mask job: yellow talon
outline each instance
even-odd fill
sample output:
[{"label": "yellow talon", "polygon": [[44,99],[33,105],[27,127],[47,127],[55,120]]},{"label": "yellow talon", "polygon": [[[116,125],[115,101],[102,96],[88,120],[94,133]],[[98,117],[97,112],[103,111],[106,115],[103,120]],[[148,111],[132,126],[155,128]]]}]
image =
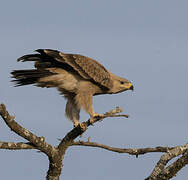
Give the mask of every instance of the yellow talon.
[{"label": "yellow talon", "polygon": [[98,118],[103,117],[103,114],[94,113],[92,116],[94,118]]},{"label": "yellow talon", "polygon": [[90,123],[93,124],[95,122],[94,119],[99,119],[104,116],[102,115],[104,114],[93,113],[91,117],[90,115]]}]

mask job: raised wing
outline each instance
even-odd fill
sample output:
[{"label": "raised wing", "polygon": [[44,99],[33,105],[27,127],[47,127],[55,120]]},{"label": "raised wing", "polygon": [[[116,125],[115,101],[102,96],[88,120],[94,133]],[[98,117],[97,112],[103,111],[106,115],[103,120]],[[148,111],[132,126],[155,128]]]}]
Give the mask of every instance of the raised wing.
[{"label": "raised wing", "polygon": [[66,54],[55,50],[45,49],[37,49],[39,50],[35,50],[41,54],[34,54],[22,56],[22,57],[17,60],[20,61],[35,61],[35,66],[36,68],[40,68],[61,67],[67,70],[73,70],[77,72],[80,76],[86,79],[91,80],[99,84],[100,85],[105,87],[109,89],[113,86],[112,80],[110,74],[105,68],[105,67],[96,61],[88,57],[77,54]]}]

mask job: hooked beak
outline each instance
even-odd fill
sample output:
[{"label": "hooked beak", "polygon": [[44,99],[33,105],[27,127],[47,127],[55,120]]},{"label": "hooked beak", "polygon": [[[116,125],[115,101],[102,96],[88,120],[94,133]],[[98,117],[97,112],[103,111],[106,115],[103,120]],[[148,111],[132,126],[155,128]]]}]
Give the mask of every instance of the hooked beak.
[{"label": "hooked beak", "polygon": [[130,83],[128,84],[130,85],[129,90],[135,91],[134,90],[134,86]]},{"label": "hooked beak", "polygon": [[133,91],[134,91],[134,86],[132,84],[131,87],[129,89]]}]

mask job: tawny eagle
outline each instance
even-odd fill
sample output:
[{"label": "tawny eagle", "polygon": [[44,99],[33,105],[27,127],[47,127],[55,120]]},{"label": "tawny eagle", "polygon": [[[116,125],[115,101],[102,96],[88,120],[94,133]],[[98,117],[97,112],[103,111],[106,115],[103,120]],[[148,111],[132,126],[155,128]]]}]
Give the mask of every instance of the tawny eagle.
[{"label": "tawny eagle", "polygon": [[128,90],[133,90],[133,86],[131,82],[114,74],[109,71],[102,65],[95,60],[85,56],[77,54],[66,54],[62,52],[56,50],[46,49],[38,49],[35,54],[29,54],[23,56],[17,59],[22,62],[29,61],[34,61],[34,69],[19,70],[15,70],[11,72],[11,73],[15,79],[16,86],[21,86],[26,85],[33,84],[40,87],[56,87],[60,93],[64,95],[67,100],[66,109],[65,111],[67,116],[74,124],[76,127],[79,123],[79,119],[80,109],[82,108],[89,114],[91,119],[92,119],[100,114],[95,113],[92,106],[92,96],[102,94],[113,94],[122,92]]}]

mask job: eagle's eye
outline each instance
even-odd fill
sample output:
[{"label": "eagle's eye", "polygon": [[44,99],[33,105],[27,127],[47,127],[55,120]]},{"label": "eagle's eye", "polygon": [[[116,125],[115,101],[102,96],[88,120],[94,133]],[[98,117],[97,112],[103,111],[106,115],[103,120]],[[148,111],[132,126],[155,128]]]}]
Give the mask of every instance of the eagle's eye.
[{"label": "eagle's eye", "polygon": [[122,81],[120,81],[120,84],[124,84],[124,82]]}]

